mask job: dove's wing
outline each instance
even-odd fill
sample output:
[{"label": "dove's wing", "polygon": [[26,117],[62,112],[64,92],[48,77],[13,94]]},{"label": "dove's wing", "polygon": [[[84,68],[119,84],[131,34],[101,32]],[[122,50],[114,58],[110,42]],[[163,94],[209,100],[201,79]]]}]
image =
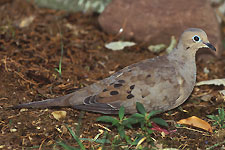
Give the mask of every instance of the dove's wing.
[{"label": "dove's wing", "polygon": [[177,79],[178,74],[173,66],[168,61],[165,57],[156,57],[158,58],[145,60],[127,67],[116,73],[110,77],[103,80],[88,87],[87,86],[87,90],[93,91],[95,90],[90,88],[95,87],[103,87],[100,92],[97,92],[87,97],[83,100],[83,104],[77,105],[73,105],[74,108],[79,109],[90,111],[103,113],[108,114],[113,114],[117,113],[121,105],[126,106],[126,113],[131,113],[136,111],[136,101],[143,103],[148,111],[157,109],[158,110],[165,110],[174,105],[174,101],[180,96],[180,85]]}]

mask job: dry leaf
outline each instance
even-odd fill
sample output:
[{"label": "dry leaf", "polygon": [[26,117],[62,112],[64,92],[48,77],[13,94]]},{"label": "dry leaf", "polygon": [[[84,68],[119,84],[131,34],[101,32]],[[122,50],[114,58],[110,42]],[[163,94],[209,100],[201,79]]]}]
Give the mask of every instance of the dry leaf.
[{"label": "dry leaf", "polygon": [[184,124],[196,127],[203,129],[212,133],[212,128],[210,124],[203,120],[195,116],[191,116],[193,117],[190,117],[186,119],[179,120],[177,123],[182,124]]},{"label": "dry leaf", "polygon": [[27,27],[32,23],[35,18],[35,16],[30,16],[25,18],[20,22],[19,27],[22,28]]},{"label": "dry leaf", "polygon": [[167,53],[169,54],[176,46],[177,42],[175,38],[175,36],[171,36],[171,40],[170,44],[166,50]]},{"label": "dry leaf", "polygon": [[117,42],[112,42],[105,44],[105,47],[112,50],[116,51],[117,50],[122,50],[126,47],[130,47],[135,45],[135,43],[134,42],[124,41],[115,41]]},{"label": "dry leaf", "polygon": [[196,83],[196,86],[207,85],[221,85],[225,86],[225,78],[221,79],[215,79],[211,80],[203,81]]},{"label": "dry leaf", "polygon": [[201,96],[201,100],[205,101],[206,102],[210,101],[213,96],[212,94],[209,94]]},{"label": "dry leaf", "polygon": [[148,46],[148,48],[151,52],[158,53],[165,49],[166,47],[166,45],[164,44],[159,44],[155,45],[152,45]]},{"label": "dry leaf", "polygon": [[223,96],[225,96],[225,90],[221,90],[221,91],[218,92]]},{"label": "dry leaf", "polygon": [[66,111],[55,111],[51,113],[55,119],[59,120],[66,117],[66,113],[67,115]]}]

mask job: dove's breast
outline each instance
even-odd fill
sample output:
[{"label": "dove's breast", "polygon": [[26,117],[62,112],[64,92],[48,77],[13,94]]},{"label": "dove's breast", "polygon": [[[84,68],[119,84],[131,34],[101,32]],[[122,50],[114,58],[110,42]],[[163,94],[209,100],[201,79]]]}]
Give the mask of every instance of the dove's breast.
[{"label": "dove's breast", "polygon": [[178,82],[179,82],[181,86],[180,91],[181,95],[177,101],[176,104],[175,108],[176,107],[183,103],[191,94],[194,88],[196,81],[196,64],[194,63],[186,63],[184,68],[181,68],[180,71],[180,77],[178,78]]}]

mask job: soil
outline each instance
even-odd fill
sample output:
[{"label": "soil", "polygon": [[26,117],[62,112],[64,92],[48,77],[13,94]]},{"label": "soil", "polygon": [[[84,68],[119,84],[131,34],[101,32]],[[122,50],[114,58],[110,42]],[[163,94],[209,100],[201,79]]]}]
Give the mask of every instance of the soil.
[{"label": "soil", "polygon": [[[104,78],[126,66],[144,59],[154,57],[157,55],[148,51],[146,46],[142,44],[138,44],[130,48],[126,48],[122,51],[112,51],[105,48],[104,44],[108,42],[120,40],[122,37],[108,35],[102,31],[98,23],[98,14],[68,13],[64,11],[58,11],[45,8],[40,8],[23,0],[5,0],[4,3],[0,3],[0,84],[1,88],[0,93],[0,149],[21,149],[25,148],[42,149],[52,149],[56,148],[63,149],[55,142],[63,141],[72,146],[78,146],[78,144],[73,138],[66,128],[66,124],[75,131],[79,131],[80,137],[85,138],[93,138],[99,133],[99,129],[103,130],[102,126],[106,126],[112,130],[110,134],[115,135],[117,134],[116,130],[109,125],[96,122],[96,118],[103,115],[87,112],[83,112],[69,108],[39,109],[12,109],[11,106],[22,103],[56,97],[67,94]],[[182,106],[160,115],[161,117],[169,122],[169,126],[166,130],[177,130],[169,135],[162,136],[156,132],[153,136],[157,144],[165,148],[170,147],[181,149],[204,149],[225,140],[225,132],[214,126],[213,127],[213,133],[191,127],[177,127],[175,122],[194,115],[212,124],[206,116],[218,113],[216,108],[224,106],[224,98],[217,92],[225,88],[222,86],[201,86],[195,88],[191,96]],[[225,70],[225,53],[224,51],[220,59],[197,61],[198,72],[197,79],[199,81],[220,78],[224,78]],[[55,111],[67,111],[66,118],[56,120],[51,113]],[[61,48],[62,44],[64,49],[62,60],[62,76],[54,69],[59,67],[59,63],[61,56]],[[95,147],[100,144],[84,141],[83,143],[87,149],[91,147]],[[211,98],[207,100],[202,99],[202,95],[211,95]],[[34,16],[34,20],[30,22],[26,19]],[[208,69],[210,73],[204,73],[204,68]],[[216,148],[222,148],[221,144]]]}]

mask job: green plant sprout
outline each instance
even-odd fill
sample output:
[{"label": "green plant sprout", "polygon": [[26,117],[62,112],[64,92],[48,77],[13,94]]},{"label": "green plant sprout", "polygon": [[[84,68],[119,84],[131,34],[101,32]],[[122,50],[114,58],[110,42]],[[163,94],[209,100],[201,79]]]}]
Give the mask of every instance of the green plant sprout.
[{"label": "green plant sprout", "polygon": [[136,106],[138,113],[136,113],[132,115],[131,115],[130,119],[135,120],[141,125],[141,128],[144,134],[144,138],[145,136],[147,141],[152,143],[152,140],[151,135],[153,132],[154,131],[150,128],[152,128],[152,123],[150,122],[153,122],[162,126],[166,126],[167,127],[168,125],[163,119],[159,118],[151,118],[157,114],[158,114],[162,111],[152,111],[149,113],[147,113],[146,109],[144,107],[141,103],[137,102],[136,105]]},{"label": "green plant sprout", "polygon": [[[102,139],[98,139],[97,137],[97,139],[83,138],[79,138],[77,134],[76,136],[76,134],[71,128],[66,125],[66,127],[72,136],[75,141],[77,142],[79,147],[75,147],[67,145],[67,144],[62,141],[58,141],[57,144],[64,148],[66,150],[86,150],[86,149],[82,142],[83,141],[95,142],[103,145],[100,146],[103,147],[105,143],[109,144],[111,142],[106,138],[108,134],[108,132],[106,132],[104,133],[104,137]],[[94,149],[93,147],[92,149]]]},{"label": "green plant sprout", "polygon": [[125,108],[122,106],[121,105],[119,112],[119,120],[113,117],[109,116],[102,116],[97,118],[97,122],[98,121],[109,123],[111,123],[113,124],[111,125],[116,127],[121,138],[123,139],[125,138],[127,142],[130,142],[128,143],[132,142],[130,141],[128,136],[126,136],[125,131],[125,127],[132,128],[132,124],[136,123],[134,122],[136,121],[133,121],[125,117],[124,118],[125,112]]},{"label": "green plant sprout", "polygon": [[62,62],[64,50],[64,45],[62,39],[62,34],[60,30],[60,39],[61,43],[60,41],[61,49],[61,55],[59,63],[59,67],[57,68],[54,69],[59,73],[60,77],[62,76]]},{"label": "green plant sprout", "polygon": [[[110,135],[106,129],[103,136],[101,139],[99,138],[101,134],[97,135],[97,137],[93,139],[87,138],[79,138],[79,137],[72,129],[67,126],[66,126],[72,136],[77,143],[79,147],[73,147],[68,145],[62,141],[57,142],[57,144],[63,147],[64,149],[69,150],[75,150],[79,149],[84,150],[86,149],[82,142],[80,141],[88,141],[92,143],[92,142],[99,143],[98,148],[104,149],[104,147],[109,146],[113,149],[121,149],[128,150],[133,148],[138,149],[145,150],[149,149],[149,146],[145,147],[146,146],[142,145],[143,141],[147,141],[150,145],[154,147],[154,145],[153,140],[151,136],[154,131],[150,128],[152,128],[152,122],[164,126],[168,126],[168,125],[163,119],[154,117],[153,119],[153,116],[161,112],[159,111],[153,111],[149,113],[147,113],[144,107],[141,103],[137,102],[136,104],[136,108],[138,113],[136,113],[127,118],[125,115],[125,108],[122,106],[120,107],[118,115],[118,119],[114,117],[110,116],[102,116],[97,118],[97,121],[106,122],[106,123],[110,123],[117,129],[118,133],[117,135]],[[141,133],[137,133],[133,132],[131,132],[135,134],[132,137],[126,133],[126,128],[133,129],[134,124],[138,125],[139,123],[142,131]],[[91,149],[95,149],[96,147],[95,148],[91,146],[90,150]],[[139,126],[134,126],[137,127]]]},{"label": "green plant sprout", "polygon": [[80,147],[78,148],[73,147],[68,145],[61,141],[57,142],[57,144],[58,144],[64,148],[66,150],[86,150],[84,146],[79,138],[74,132],[73,130],[66,125],[67,128],[72,136],[76,141]]},{"label": "green plant sprout", "polygon": [[224,108],[218,108],[218,115],[207,115],[207,117],[213,120],[214,121],[216,121],[212,124],[214,125],[217,125],[221,128],[225,128],[225,115]]},{"label": "green plant sprout", "polygon": [[[113,117],[109,116],[102,116],[98,118],[97,117],[97,121],[106,122],[106,123],[110,123],[117,128],[119,135],[122,138],[120,139],[125,139],[128,144],[131,144],[131,146],[136,145],[138,144],[138,140],[139,141],[144,137],[146,138],[147,142],[150,142],[152,146],[153,145],[153,141],[151,137],[152,132],[153,134],[152,126],[151,122],[155,122],[157,124],[164,126],[168,126],[168,125],[163,119],[159,118],[150,118],[157,114],[161,112],[159,111],[153,111],[149,113],[147,113],[144,107],[141,103],[137,102],[136,105],[136,106],[138,113],[136,113],[127,118],[124,116],[125,112],[125,110],[123,106],[120,107],[119,114],[119,120]],[[140,124],[143,132],[143,136],[142,134],[137,134],[136,136],[137,138],[132,142],[131,138],[125,134],[125,129],[126,127],[132,129],[132,125],[135,124]]]}]

